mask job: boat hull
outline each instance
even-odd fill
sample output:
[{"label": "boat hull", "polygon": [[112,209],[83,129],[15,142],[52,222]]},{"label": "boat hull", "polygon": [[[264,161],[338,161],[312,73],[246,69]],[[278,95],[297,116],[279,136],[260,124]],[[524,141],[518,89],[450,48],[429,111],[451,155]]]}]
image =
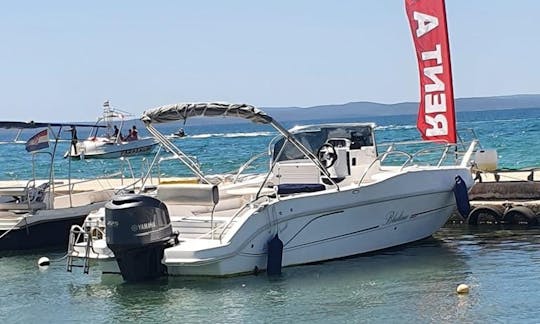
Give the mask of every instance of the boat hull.
[{"label": "boat hull", "polygon": [[[81,225],[87,215],[78,215],[70,218],[48,222],[40,223],[23,227],[9,232],[6,236],[0,239],[0,251],[8,251],[37,249],[61,246],[67,246],[70,227],[75,224]],[[4,234],[7,231],[0,231],[0,235]]]},{"label": "boat hull", "polygon": [[76,154],[72,147],[69,156],[72,158],[98,158],[109,159],[139,155],[151,153],[157,144],[157,142],[152,138],[145,138],[134,141],[118,143],[114,143],[109,141],[103,142],[92,140],[86,140],[78,144],[78,149]]},{"label": "boat hull", "polygon": [[187,240],[174,247],[166,249],[163,261],[170,275],[224,276],[254,272],[265,269],[267,264],[267,243],[277,233],[283,244],[282,266],[288,266],[318,262],[376,251],[417,241],[431,236],[445,223],[455,209],[455,199],[452,190],[455,176],[459,175],[467,180],[468,184],[473,184],[469,172],[466,168],[404,173],[376,183],[358,188],[323,194],[312,194],[297,198],[293,197],[283,199],[247,216],[244,222],[240,222],[223,237],[223,243],[218,246],[204,248],[204,243],[200,240]]},{"label": "boat hull", "polygon": [[0,251],[14,251],[47,248],[61,246],[67,246],[69,238],[71,225],[81,225],[90,212],[103,206],[106,202],[100,202],[87,206],[49,210],[42,210],[38,211],[33,215],[29,215],[11,230],[7,229],[0,230],[0,236],[4,235],[8,231],[8,233],[0,239]]}]

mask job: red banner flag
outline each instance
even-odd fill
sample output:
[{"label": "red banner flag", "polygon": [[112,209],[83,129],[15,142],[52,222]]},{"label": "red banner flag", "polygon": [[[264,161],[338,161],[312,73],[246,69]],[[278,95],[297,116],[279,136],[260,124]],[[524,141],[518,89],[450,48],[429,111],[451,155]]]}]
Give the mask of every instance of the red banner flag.
[{"label": "red banner flag", "polygon": [[444,0],[405,0],[406,11],[412,33],[418,61],[420,80],[420,103],[417,121],[417,126],[424,140],[443,140],[452,143],[456,143],[456,132],[454,102],[448,36]]}]

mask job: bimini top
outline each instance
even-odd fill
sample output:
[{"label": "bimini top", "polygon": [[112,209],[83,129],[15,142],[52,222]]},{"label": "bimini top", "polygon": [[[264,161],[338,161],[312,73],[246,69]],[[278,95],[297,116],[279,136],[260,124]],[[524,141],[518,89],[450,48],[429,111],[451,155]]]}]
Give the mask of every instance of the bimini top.
[{"label": "bimini top", "polygon": [[243,104],[213,103],[181,103],[162,106],[145,111],[140,119],[146,124],[155,123],[162,123],[185,120],[191,117],[237,117],[250,120],[255,123],[267,124],[271,123],[273,119],[264,112],[251,105]]}]

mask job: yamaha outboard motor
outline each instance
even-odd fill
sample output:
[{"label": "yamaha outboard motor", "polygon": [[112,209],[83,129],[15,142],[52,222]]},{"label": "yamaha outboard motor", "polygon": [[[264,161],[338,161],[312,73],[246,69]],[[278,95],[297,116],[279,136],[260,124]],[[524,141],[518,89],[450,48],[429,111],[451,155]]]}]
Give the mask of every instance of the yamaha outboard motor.
[{"label": "yamaha outboard motor", "polygon": [[167,207],[159,200],[152,197],[141,195],[127,195],[116,197],[105,205],[106,238],[107,246],[113,251],[124,280],[132,282],[146,280],[158,277],[165,273],[165,267],[161,262],[165,248],[171,245],[175,238],[173,234]]}]

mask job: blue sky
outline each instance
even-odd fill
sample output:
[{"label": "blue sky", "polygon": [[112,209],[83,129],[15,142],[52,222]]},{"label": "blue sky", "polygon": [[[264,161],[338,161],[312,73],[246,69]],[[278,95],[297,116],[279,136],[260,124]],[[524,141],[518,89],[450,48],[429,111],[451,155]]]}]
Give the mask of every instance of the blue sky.
[{"label": "blue sky", "polygon": [[[109,99],[112,106],[140,115],[145,109],[169,103],[196,101],[246,102],[260,107],[307,106],[363,101],[389,103],[418,100],[418,72],[403,0],[360,1],[356,0],[328,1],[249,1],[245,0],[209,1],[21,1],[5,1],[0,4],[0,63],[0,120],[72,121],[95,120],[100,113],[103,101]],[[455,96],[460,97],[540,93],[540,0],[476,0],[472,1],[446,0],[450,36]]]}]

